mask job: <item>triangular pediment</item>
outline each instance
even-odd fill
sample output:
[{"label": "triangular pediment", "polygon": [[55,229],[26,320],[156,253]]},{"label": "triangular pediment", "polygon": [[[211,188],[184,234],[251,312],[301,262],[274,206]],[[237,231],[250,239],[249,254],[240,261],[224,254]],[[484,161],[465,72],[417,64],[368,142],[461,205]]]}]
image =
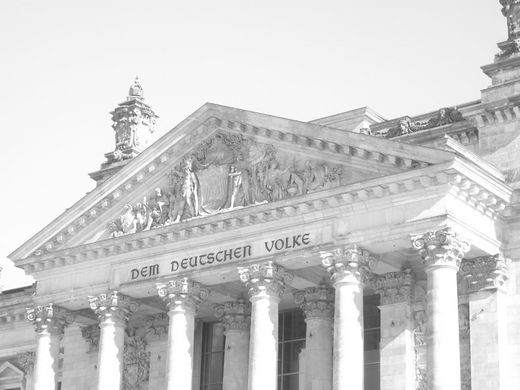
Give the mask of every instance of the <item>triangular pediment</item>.
[{"label": "triangular pediment", "polygon": [[68,210],[11,255],[15,261],[118,236],[130,234],[230,211],[284,200],[291,197],[303,197],[312,193],[447,161],[453,156],[449,152],[358,134],[313,123],[306,123],[207,103]]},{"label": "triangular pediment", "polygon": [[0,365],[0,383],[4,380],[10,380],[19,378],[23,378],[24,372],[9,362],[4,362],[4,363]]}]

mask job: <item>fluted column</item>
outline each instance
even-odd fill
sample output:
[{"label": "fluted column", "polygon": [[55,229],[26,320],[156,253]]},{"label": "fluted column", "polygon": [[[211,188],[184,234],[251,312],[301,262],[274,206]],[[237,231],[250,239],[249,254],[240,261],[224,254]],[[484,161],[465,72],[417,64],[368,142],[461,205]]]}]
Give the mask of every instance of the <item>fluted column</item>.
[{"label": "fluted column", "polygon": [[304,386],[304,390],[332,390],[333,342],[333,325],[334,303],[334,289],[322,286],[309,288],[294,294],[295,302],[299,304],[305,315],[306,329],[306,334]]},{"label": "fluted column", "polygon": [[415,366],[413,325],[411,298],[413,278],[410,269],[400,272],[391,272],[374,277],[371,281],[372,286],[380,295],[381,338],[380,343],[380,390],[386,390],[400,389],[405,390],[415,390]]},{"label": "fluted column", "polygon": [[507,329],[507,299],[505,289],[505,284],[509,277],[510,259],[504,258],[501,254],[490,256],[484,256],[463,261],[460,268],[461,282],[459,286],[461,293],[468,294],[469,312],[466,317],[459,317],[461,331],[469,333],[471,349],[471,371],[465,379],[470,382],[471,389],[476,390],[494,389],[498,390],[514,388],[508,382],[509,373],[512,367],[508,365],[512,359],[508,356]]},{"label": "fluted column", "polygon": [[376,261],[366,250],[355,247],[339,248],[329,252],[321,252],[322,264],[330,274],[332,283],[335,289],[334,345],[333,362],[333,390],[364,390],[364,360],[363,305],[363,285]]},{"label": "fluted column", "polygon": [[35,308],[27,309],[26,318],[34,324],[36,335],[36,350],[34,366],[34,390],[55,390],[57,383],[57,373],[60,345],[60,341],[63,335],[64,327],[73,322],[73,316],[65,310],[49,304],[42,306],[36,306]]},{"label": "fluted column", "polygon": [[460,389],[460,361],[458,309],[457,273],[462,258],[469,249],[469,244],[463,240],[448,227],[437,231],[432,231],[412,237],[412,246],[418,250],[422,258],[427,276],[427,309],[428,317],[426,341],[427,345],[427,357],[428,389],[433,390]]},{"label": "fluted column", "polygon": [[126,323],[130,315],[137,310],[138,305],[128,297],[119,293],[115,290],[106,294],[101,294],[97,296],[89,296],[90,307],[98,317],[100,330],[100,334],[98,350],[98,373],[97,390],[119,390],[121,385],[122,378],[123,364],[124,340]]},{"label": "fluted column", "polygon": [[247,388],[248,368],[249,346],[250,312],[250,303],[243,300],[239,300],[225,303],[215,307],[216,315],[225,326],[225,347],[224,362],[223,385],[223,390],[244,390]]},{"label": "fluted column", "polygon": [[193,356],[195,321],[195,317],[199,304],[208,297],[209,292],[198,283],[191,281],[187,278],[178,278],[165,283],[157,283],[158,295],[167,303],[169,319],[168,342],[167,375],[167,390],[192,390]]},{"label": "fluted column", "polygon": [[264,264],[254,264],[250,266],[238,268],[241,281],[247,286],[252,306],[251,313],[251,325],[249,355],[248,390],[277,390],[277,384],[278,325],[278,305],[286,283],[292,276],[271,261]]}]

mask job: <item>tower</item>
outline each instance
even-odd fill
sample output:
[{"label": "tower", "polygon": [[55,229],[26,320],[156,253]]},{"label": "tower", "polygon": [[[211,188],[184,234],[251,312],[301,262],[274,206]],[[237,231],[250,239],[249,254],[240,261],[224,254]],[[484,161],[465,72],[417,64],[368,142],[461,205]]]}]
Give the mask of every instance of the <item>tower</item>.
[{"label": "tower", "polygon": [[129,89],[128,95],[125,101],[119,104],[111,114],[113,123],[112,126],[115,132],[115,147],[113,151],[105,154],[106,161],[101,164],[101,169],[90,174],[90,177],[99,183],[101,183],[120,169],[130,160],[136,156],[145,149],[152,143],[155,129],[156,121],[158,117],[150,106],[144,102],[143,90],[137,76]]}]

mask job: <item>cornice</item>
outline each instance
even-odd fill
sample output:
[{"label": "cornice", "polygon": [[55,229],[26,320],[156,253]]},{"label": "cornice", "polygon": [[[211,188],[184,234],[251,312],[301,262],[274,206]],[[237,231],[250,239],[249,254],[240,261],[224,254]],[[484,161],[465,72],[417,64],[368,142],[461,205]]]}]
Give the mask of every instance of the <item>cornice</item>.
[{"label": "cornice", "polygon": [[202,140],[218,130],[223,130],[268,139],[279,144],[304,147],[311,151],[331,153],[342,159],[344,164],[363,166],[366,170],[369,165],[378,166],[388,172],[426,167],[433,162],[445,161],[450,155],[448,152],[415,146],[398,144],[398,147],[388,147],[397,144],[391,141],[353,133],[344,134],[336,129],[303,122],[284,120],[299,125],[296,133],[263,127],[225,118],[232,116],[233,110],[222,107],[223,112],[210,108],[218,106],[205,105],[194,114],[160,139],[124,167],[115,175],[92,191],[9,256],[16,262],[25,257],[55,251],[69,241],[86,227],[90,226],[110,209],[124,195],[147,180],[167,164],[179,159]]},{"label": "cornice", "polygon": [[363,182],[316,192],[271,203],[261,204],[201,218],[194,219],[138,233],[105,240],[18,260],[17,265],[24,268],[27,273],[46,271],[55,268],[138,251],[216,233],[232,231],[246,227],[276,221],[288,220],[307,214],[332,210],[347,206],[374,201],[390,196],[401,195],[447,185],[446,191],[463,200],[478,212],[497,219],[505,206],[510,201],[511,191],[507,185],[457,158],[451,162],[374,179]]}]

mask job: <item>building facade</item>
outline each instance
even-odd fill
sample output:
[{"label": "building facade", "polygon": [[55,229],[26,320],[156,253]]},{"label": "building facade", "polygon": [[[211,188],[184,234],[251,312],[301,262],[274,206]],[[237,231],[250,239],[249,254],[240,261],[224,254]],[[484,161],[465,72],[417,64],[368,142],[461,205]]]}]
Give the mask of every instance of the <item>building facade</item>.
[{"label": "building facade", "polygon": [[97,172],[90,173],[97,187],[9,256],[37,281],[34,285],[0,293],[0,389],[61,390],[200,390],[354,390],[435,389],[512,390],[520,388],[520,73],[520,3],[515,0],[500,0],[508,28],[508,39],[500,44],[494,62],[481,68],[492,80],[478,100],[420,115],[386,120],[367,107],[308,122],[303,122],[207,103],[154,143],[156,113],[146,102],[138,79],[131,87],[127,99],[112,112],[115,146]]}]

